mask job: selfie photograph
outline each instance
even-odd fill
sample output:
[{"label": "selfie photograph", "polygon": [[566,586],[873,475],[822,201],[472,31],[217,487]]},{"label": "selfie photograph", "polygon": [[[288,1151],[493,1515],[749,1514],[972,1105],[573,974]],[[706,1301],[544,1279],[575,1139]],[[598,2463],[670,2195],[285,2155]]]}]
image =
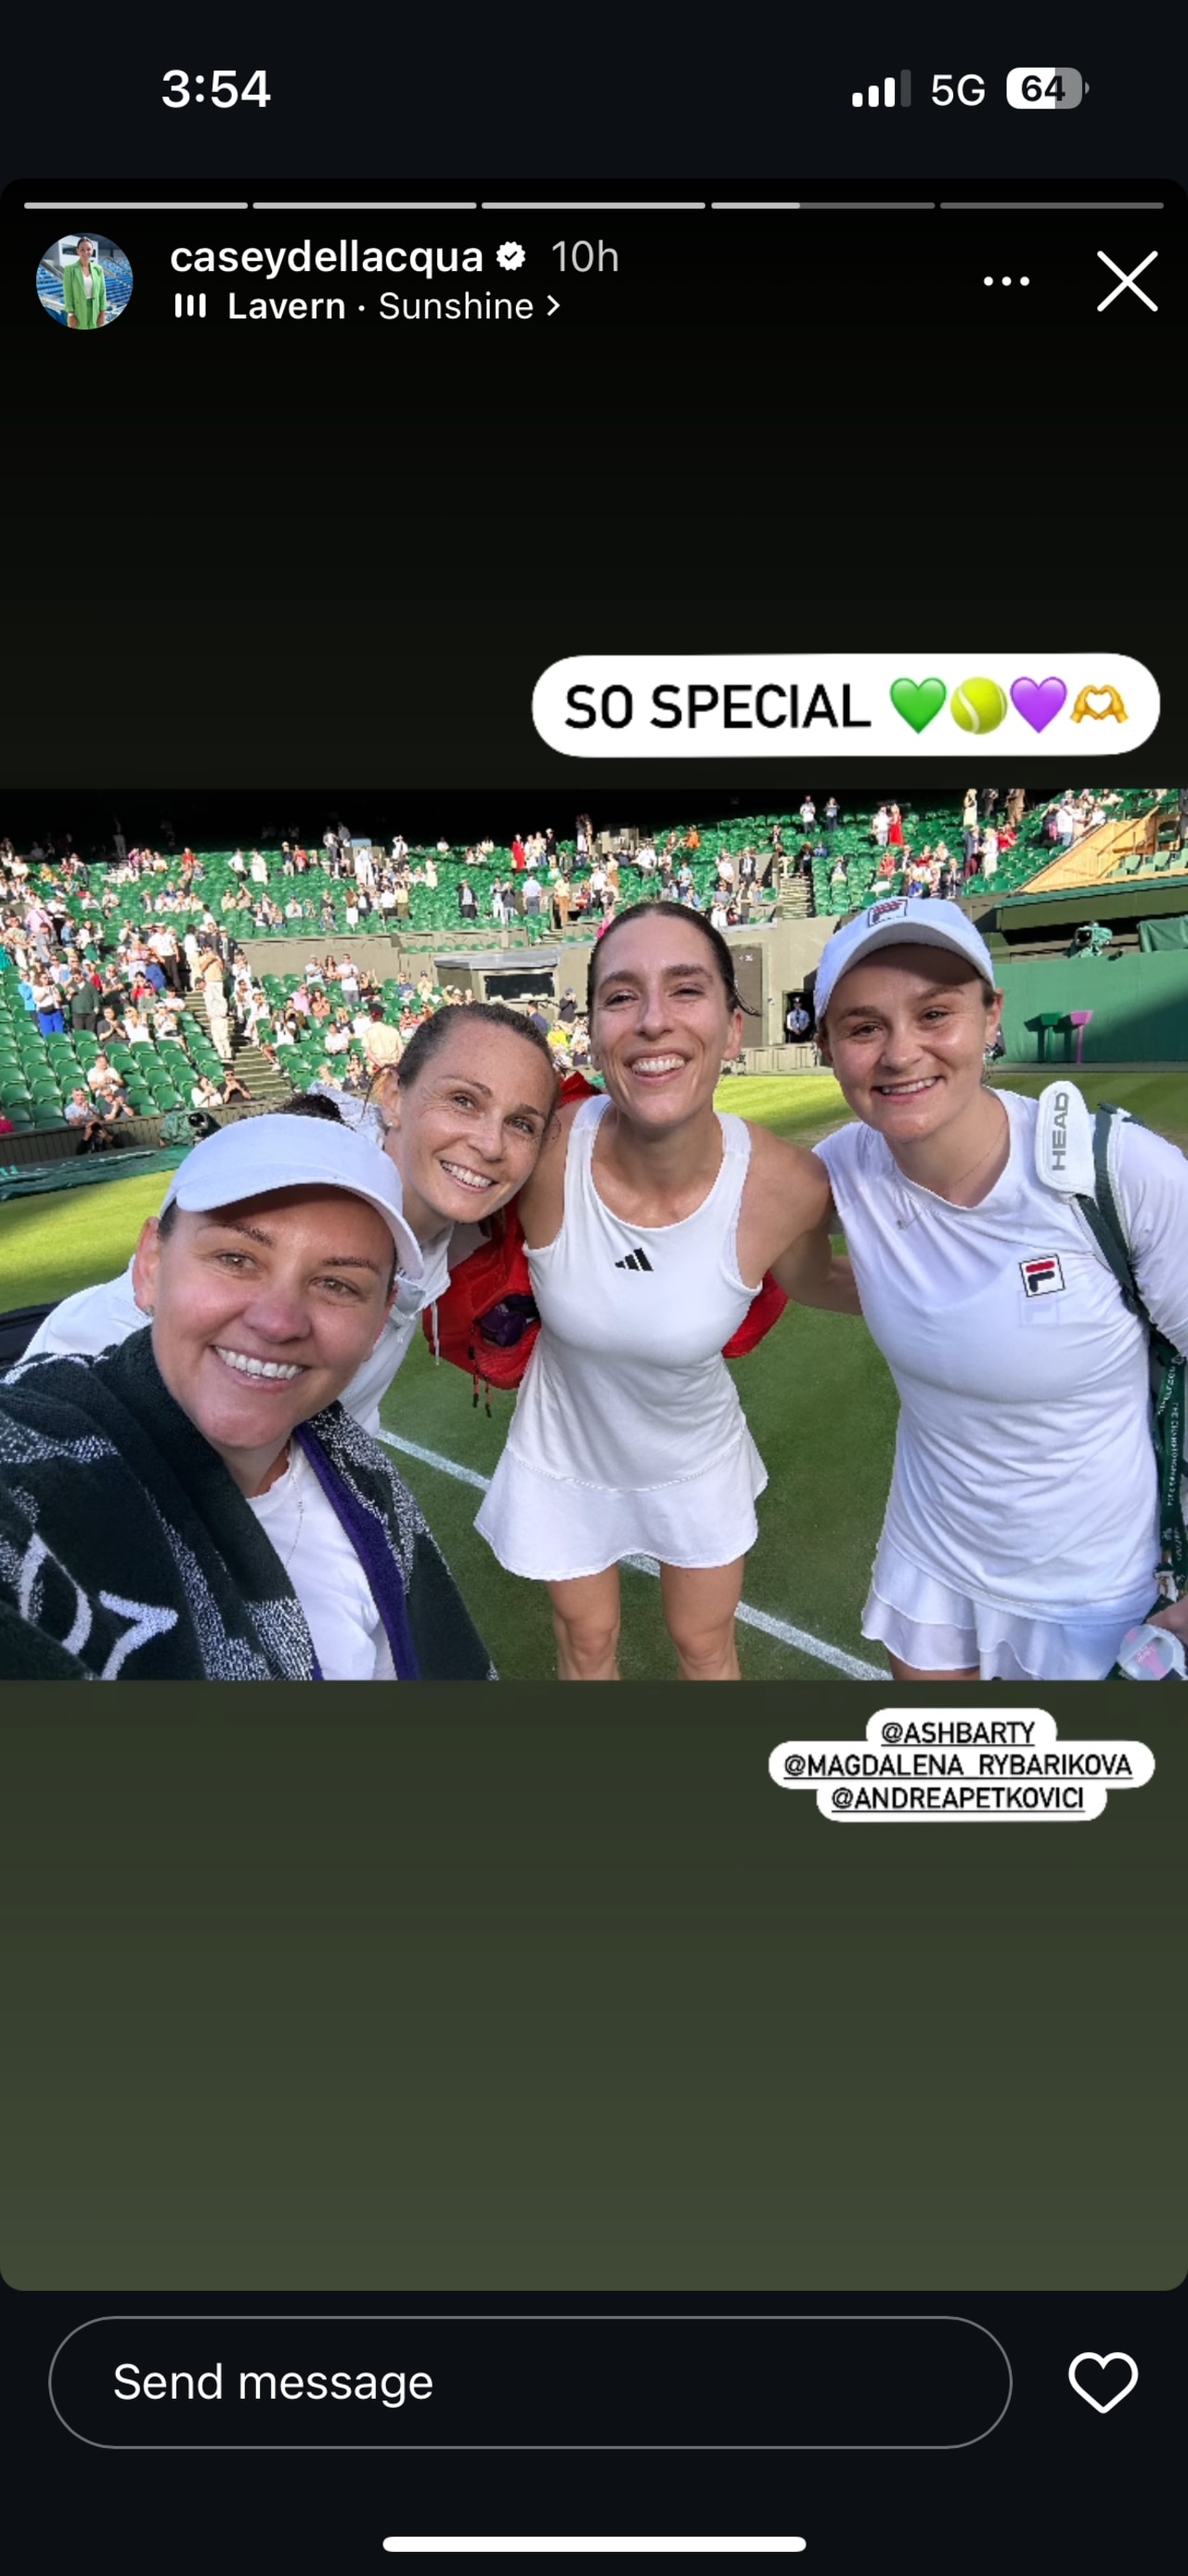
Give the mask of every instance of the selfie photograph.
[{"label": "selfie photograph", "polygon": [[[1182,1677],[1187,1554],[1169,1445],[1181,1420],[1188,1261],[1188,790],[969,787],[840,797],[824,780],[756,812],[689,787],[631,827],[577,818],[472,832],[443,798],[433,839],[360,835],[321,815],[228,847],[113,843],[102,856],[5,838],[0,1105],[10,1138],[0,1188],[4,1439],[24,1476],[8,1510],[7,1669],[106,1678],[465,1678],[466,1662],[392,1658],[391,1630],[348,1548],[361,1613],[346,1633],[315,1418],[366,1441],[386,1491],[448,1532],[448,1556],[504,1680],[822,1678],[1097,1681],[1153,1655]],[[37,1438],[62,1404],[94,1424],[134,1356],[144,1373],[141,1421],[178,1563],[195,1498],[176,1489],[181,1410],[211,1446],[203,1538],[217,1551],[239,1531],[260,1557],[240,1617],[195,1626],[119,1500],[129,1455],[119,1412],[88,1474]],[[280,1295],[288,1224],[371,1158],[376,1179],[374,1293],[363,1299],[329,1233],[293,1245],[309,1278]],[[216,1245],[199,1261],[202,1231],[258,1218],[275,1243]],[[318,1302],[352,1309],[322,1360]],[[205,1337],[209,1415],[182,1355]],[[211,1271],[234,1290],[225,1302],[187,1307]],[[283,1603],[310,1638],[280,1653]],[[101,1614],[104,1590],[135,1608]]]}]

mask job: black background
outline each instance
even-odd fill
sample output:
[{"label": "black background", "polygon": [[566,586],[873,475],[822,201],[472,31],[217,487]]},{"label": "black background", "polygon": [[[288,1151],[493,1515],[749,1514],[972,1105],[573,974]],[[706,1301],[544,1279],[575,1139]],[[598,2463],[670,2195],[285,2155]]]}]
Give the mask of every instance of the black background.
[{"label": "black background", "polygon": [[[402,2532],[797,2533],[808,2539],[807,2566],[849,2576],[892,2562],[925,2571],[1090,2568],[1160,2563],[1177,2475],[1176,2436],[1182,2417],[1181,2300],[1087,2295],[1022,2298],[755,2300],[498,2299],[236,2301],[190,2294],[173,2304],[137,2297],[80,2301],[54,2294],[19,2299],[4,2296],[10,2453],[21,2488],[35,2462],[39,2565],[64,2568],[117,2534],[122,2563],[135,2569],[279,2566],[325,2571],[380,2565],[383,2535]],[[145,2325],[152,2313],[268,2315],[247,2367],[312,2366],[317,2334],[303,2322],[287,2352],[281,2315],[438,2315],[484,2305],[498,2313],[630,2309],[822,2313],[968,2316],[1002,2339],[1015,2380],[1008,2413],[988,2438],[953,2450],[731,2451],[707,2447],[703,2410],[689,2449],[406,2451],[406,2415],[386,2418],[393,2451],[242,2453],[91,2449],[64,2431],[48,2403],[48,2371],[63,2337],[85,2319],[121,2311],[135,2320],[120,2357],[167,2369],[193,2363],[192,2330]],[[1141,2373],[1131,2397],[1102,2417],[1073,2393],[1066,2374],[1075,2353],[1129,2351]],[[637,2443],[672,2438],[670,2400],[658,2379],[654,2404],[641,2410]],[[350,2330],[342,2327],[330,2362],[328,2329],[317,2357],[323,2366],[377,2366],[370,2350],[351,2363]],[[418,2367],[418,2329],[390,2333],[391,2366]],[[880,2357],[870,2343],[855,2351],[855,2373],[864,2397]],[[543,2438],[525,2391],[523,2444]],[[586,2391],[575,2358],[571,2404],[579,2412]],[[984,2381],[993,2413],[1000,2379],[997,2364]],[[349,2430],[357,2441],[356,2419],[381,2410],[351,2405]],[[140,2423],[150,2410],[144,2401],[120,2411]],[[87,2418],[92,2439],[107,2435],[99,2414]],[[326,2442],[324,2405],[312,2438]]]},{"label": "black background", "polygon": [[[531,727],[531,687],[548,662],[575,650],[931,650],[1089,644],[1151,663],[1175,728],[1188,698],[1171,495],[1181,470],[1184,197],[1150,178],[1115,183],[1106,195],[1164,200],[1164,212],[531,215],[119,215],[98,179],[78,184],[74,215],[24,214],[23,200],[55,201],[61,183],[26,178],[6,193],[1,277],[10,359],[37,396],[9,411],[8,614],[21,649],[10,659],[5,708],[9,786],[318,789],[545,787],[585,806],[589,765],[545,748]],[[168,255],[179,242],[478,242],[486,256],[477,286],[508,285],[492,254],[513,220],[529,256],[513,284],[557,290],[560,312],[522,325],[381,323],[377,293],[417,278],[279,278],[279,291],[345,288],[345,323],[229,322],[224,301],[265,281],[175,274]],[[135,293],[119,321],[81,339],[46,318],[33,291],[37,259],[52,238],[83,220],[109,227],[134,264]],[[1127,269],[1156,245],[1157,315],[1126,293],[1103,315],[1101,244]],[[618,246],[619,274],[558,279],[549,244],[575,231]],[[834,787],[859,774],[817,730],[808,739],[812,776]],[[687,763],[599,764],[599,773],[676,789]],[[748,763],[697,762],[696,783],[748,790]],[[177,287],[207,287],[210,320],[174,320]],[[790,787],[807,782],[805,752],[775,764],[768,735],[763,770]],[[957,732],[912,778],[952,780]],[[1030,275],[1030,287],[985,289],[984,275]],[[969,181],[948,179],[925,195],[969,195]],[[306,179],[277,194],[338,194]],[[161,177],[131,193],[177,195]]]},{"label": "black background", "polygon": [[[70,44],[57,45],[30,12],[6,29],[0,176],[34,164],[121,174],[162,169],[197,177],[307,169],[342,175],[371,169],[430,180],[484,169],[518,181],[590,174],[636,181],[722,169],[741,175],[911,174],[948,167],[995,180],[1055,172],[1097,177],[1131,168],[1182,170],[1184,34],[1173,13],[1144,22],[1098,0],[1060,0],[963,22],[947,0],[921,0],[908,12],[856,4],[843,13],[788,8],[784,0],[756,0],[744,11],[708,10],[698,24],[673,8],[610,0],[560,21],[550,0],[523,0],[513,13],[457,5],[439,13],[381,12],[363,0],[346,0],[300,29],[278,0],[239,0],[158,19],[134,0],[113,0],[103,19],[100,61],[78,79]],[[1008,68],[1038,60],[1079,67],[1090,89],[1073,113],[1028,115],[1008,109],[1004,93]],[[271,106],[220,111],[208,103],[212,68],[267,69]],[[850,109],[851,91],[904,66],[913,70],[913,108],[877,118]],[[981,72],[987,95],[979,108],[927,106],[934,73]],[[177,65],[207,72],[207,104],[178,113],[161,106],[164,71]]]}]

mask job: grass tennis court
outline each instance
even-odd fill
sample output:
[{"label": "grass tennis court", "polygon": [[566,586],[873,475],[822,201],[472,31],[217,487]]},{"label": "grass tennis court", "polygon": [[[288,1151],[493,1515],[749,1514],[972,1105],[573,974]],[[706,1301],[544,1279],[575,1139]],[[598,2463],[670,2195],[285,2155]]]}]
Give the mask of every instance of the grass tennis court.
[{"label": "grass tennis court", "polygon": [[[747,1566],[745,1601],[771,1628],[745,1624],[739,1637],[743,1672],[752,1679],[839,1678],[858,1667],[878,1671],[882,1652],[861,1639],[859,1620],[890,1474],[896,1399],[886,1368],[859,1321],[790,1308],[766,1342],[736,1366],[737,1384],[771,1482],[759,1506],[760,1538]],[[472,1528],[481,1479],[494,1470],[514,1401],[495,1394],[492,1419],[472,1406],[469,1380],[452,1366],[435,1367],[425,1341],[416,1343],[384,1405],[386,1431],[441,1463],[401,1451],[398,1461],[443,1547],[503,1677],[548,1680],[554,1671],[551,1627],[544,1590],[504,1573]],[[160,1173],[0,1206],[0,1309],[55,1299],[120,1270],[142,1222],[160,1203],[164,1185]],[[807,1145],[846,1120],[845,1104],[830,1075],[724,1081],[718,1103]],[[1080,1086],[1089,1102],[1115,1100],[1183,1147],[1188,1146],[1188,1090],[1183,1073],[1109,1073],[1084,1074]],[[674,1668],[654,1579],[625,1568],[623,1675],[632,1679],[669,1678]],[[1052,1074],[1006,1070],[1005,1083],[1018,1091],[1038,1092]]]}]

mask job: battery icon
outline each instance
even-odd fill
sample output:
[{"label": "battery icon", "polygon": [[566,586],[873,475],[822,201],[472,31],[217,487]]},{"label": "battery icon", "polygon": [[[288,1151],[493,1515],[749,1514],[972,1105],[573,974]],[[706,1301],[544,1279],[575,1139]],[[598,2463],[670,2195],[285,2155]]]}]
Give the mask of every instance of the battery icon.
[{"label": "battery icon", "polygon": [[1065,67],[1015,67],[1007,75],[1006,92],[1008,104],[1017,109],[1069,110],[1079,106],[1089,87],[1077,69]]}]

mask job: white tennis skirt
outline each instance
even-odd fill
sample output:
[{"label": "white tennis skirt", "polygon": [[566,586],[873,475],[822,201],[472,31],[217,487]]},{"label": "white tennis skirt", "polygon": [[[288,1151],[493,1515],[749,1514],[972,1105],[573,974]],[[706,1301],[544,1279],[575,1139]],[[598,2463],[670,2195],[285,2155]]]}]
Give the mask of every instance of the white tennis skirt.
[{"label": "white tennis skirt", "polygon": [[474,1524],[508,1572],[539,1581],[565,1581],[598,1574],[629,1557],[644,1555],[681,1569],[707,1569],[733,1563],[749,1551],[758,1535],[755,1500],[767,1484],[767,1472],[744,1421],[730,1451],[693,1478],[649,1488],[620,1491],[556,1479],[534,1470],[506,1448]]},{"label": "white tennis skirt", "polygon": [[1129,1600],[1105,1605],[1098,1602],[1073,1620],[1048,1620],[1011,1612],[944,1583],[916,1566],[886,1537],[879,1546],[862,1622],[863,1635],[885,1644],[898,1659],[924,1673],[976,1669],[981,1680],[1101,1680],[1109,1674],[1126,1631],[1146,1617],[1154,1603],[1154,1578]]}]

